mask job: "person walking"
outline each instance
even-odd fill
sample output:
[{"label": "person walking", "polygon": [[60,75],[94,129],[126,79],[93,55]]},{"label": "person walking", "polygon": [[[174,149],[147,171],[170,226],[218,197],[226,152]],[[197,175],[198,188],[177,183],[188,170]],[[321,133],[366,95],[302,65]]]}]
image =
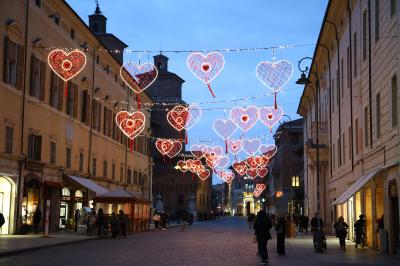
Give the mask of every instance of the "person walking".
[{"label": "person walking", "polygon": [[270,219],[266,214],[265,210],[260,210],[257,214],[257,216],[254,224],[253,227],[255,230],[256,239],[258,244],[258,252],[261,257],[262,261],[260,262],[265,265],[268,261],[267,241],[271,239],[271,235],[269,231],[272,227],[272,223]]},{"label": "person walking", "polygon": [[118,217],[120,225],[121,233],[124,238],[127,238],[126,233],[126,231],[128,220],[127,216],[124,214],[123,210],[119,210],[119,217]]},{"label": "person walking", "polygon": [[251,212],[248,216],[247,220],[249,227],[250,230],[253,226],[255,219],[255,215],[252,213]]},{"label": "person walking", "polygon": [[110,220],[111,230],[111,234],[113,239],[116,239],[120,225],[119,220],[115,213],[116,212],[112,212],[112,214]]},{"label": "person walking", "polygon": [[99,238],[104,236],[104,232],[105,218],[104,213],[102,208],[99,208],[97,215],[96,226],[97,224],[98,230],[98,236]]},{"label": "person walking", "polygon": [[347,232],[348,226],[346,222],[344,222],[344,219],[341,215],[338,220],[334,225],[334,227],[336,232],[336,236],[337,238],[338,236],[341,249],[346,250],[345,243],[345,239],[347,235]]},{"label": "person walking", "polygon": [[282,215],[281,217],[279,217],[276,225],[275,228],[277,235],[277,251],[279,255],[285,255],[285,246],[286,228],[286,221]]},{"label": "person walking", "polygon": [[354,225],[355,230],[356,240],[355,247],[357,248],[359,244],[360,245],[363,247],[365,243],[365,228],[366,224],[365,221],[365,217],[362,213],[360,216],[359,214],[359,218]]},{"label": "person walking", "polygon": [[309,218],[308,216],[304,216],[302,223],[303,221],[303,228],[305,231],[307,236],[308,234]]},{"label": "person walking", "polygon": [[34,231],[36,233],[38,233],[39,224],[41,220],[42,216],[41,212],[39,208],[40,207],[37,207],[33,215],[33,219]]},{"label": "person walking", "polygon": [[154,217],[153,215],[154,226],[155,224],[155,229],[159,230],[160,226],[160,216],[157,211],[156,213],[155,211]]},{"label": "person walking", "polygon": [[322,246],[326,251],[327,247],[326,244],[326,240],[325,236],[323,232],[324,223],[318,212],[317,212],[313,218],[312,218],[310,223],[313,234],[313,238],[314,246],[315,248],[316,246],[317,241],[322,241]]},{"label": "person walking", "polygon": [[78,231],[78,227],[80,219],[80,213],[79,209],[76,209],[74,217],[74,224],[75,230],[73,231],[77,232]]}]

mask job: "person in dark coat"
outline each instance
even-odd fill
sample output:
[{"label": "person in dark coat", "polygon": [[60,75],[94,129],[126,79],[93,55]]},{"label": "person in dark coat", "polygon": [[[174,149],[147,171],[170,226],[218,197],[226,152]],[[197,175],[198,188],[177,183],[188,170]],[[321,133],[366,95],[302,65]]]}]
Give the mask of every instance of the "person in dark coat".
[{"label": "person in dark coat", "polygon": [[116,212],[112,212],[112,213],[109,223],[110,221],[111,229],[111,234],[113,239],[116,239],[120,225],[119,220],[115,213]]},{"label": "person in dark coat", "polygon": [[98,237],[102,237],[104,236],[104,232],[105,218],[104,213],[102,208],[99,208],[97,215],[96,223],[98,228]]},{"label": "person in dark coat", "polygon": [[304,231],[305,230],[307,236],[308,234],[309,218],[308,216],[304,216],[302,223],[303,227]]},{"label": "person in dark coat", "polygon": [[79,209],[76,209],[74,217],[74,220],[75,230],[73,231],[77,232],[80,219],[80,214]]},{"label": "person in dark coat", "polygon": [[341,249],[346,250],[345,243],[345,239],[347,235],[347,232],[348,226],[346,222],[344,222],[344,219],[341,215],[338,220],[334,225],[334,226],[336,233],[336,237],[340,238],[339,239]]},{"label": "person in dark coat", "polygon": [[277,235],[277,251],[279,255],[285,255],[285,246],[286,228],[286,220],[283,218],[285,217],[279,217],[279,218],[275,227],[275,228]]},{"label": "person in dark coat", "polygon": [[40,221],[41,221],[42,215],[40,210],[39,207],[37,207],[33,215],[33,219],[34,231],[36,233],[38,233],[38,229]]},{"label": "person in dark coat", "polygon": [[119,210],[119,221],[120,225],[121,233],[125,239],[126,237],[127,239],[126,232],[126,231],[128,220],[127,216],[124,214],[123,210]]},{"label": "person in dark coat", "polygon": [[269,231],[272,227],[272,223],[270,219],[266,214],[265,210],[260,210],[257,214],[257,216],[254,224],[253,227],[255,229],[255,233],[258,245],[258,252],[261,257],[262,261],[261,263],[267,263],[268,259],[267,242],[271,239],[271,235]]},{"label": "person in dark coat", "polygon": [[362,245],[363,247],[364,243],[363,239],[365,236],[365,225],[366,227],[365,217],[362,213],[360,216],[359,214],[359,218],[354,225],[356,238],[356,242],[355,246],[357,249],[358,245]]}]

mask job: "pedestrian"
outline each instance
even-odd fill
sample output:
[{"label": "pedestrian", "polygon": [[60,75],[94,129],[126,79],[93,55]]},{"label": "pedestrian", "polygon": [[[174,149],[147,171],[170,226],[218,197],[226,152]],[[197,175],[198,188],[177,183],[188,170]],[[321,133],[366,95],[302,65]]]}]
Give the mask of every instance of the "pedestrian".
[{"label": "pedestrian", "polygon": [[271,235],[269,231],[272,227],[272,224],[270,219],[266,214],[265,210],[260,210],[257,214],[257,216],[254,224],[253,227],[255,229],[255,233],[258,245],[258,253],[261,257],[262,260],[261,263],[264,264],[268,263],[268,255],[267,246],[268,240],[272,239],[271,238]]},{"label": "pedestrian", "polygon": [[363,247],[365,244],[365,225],[366,225],[365,221],[365,217],[362,213],[360,216],[359,214],[359,218],[354,225],[355,230],[356,240],[355,247],[357,248],[359,244],[360,245]]},{"label": "pedestrian", "polygon": [[303,232],[304,218],[305,218],[303,214],[301,214],[299,218],[298,225],[298,232],[301,233]]},{"label": "pedestrian", "polygon": [[38,229],[40,221],[41,221],[42,215],[40,210],[39,207],[36,207],[36,209],[33,215],[33,219],[34,231],[36,233],[38,233]]},{"label": "pedestrian", "polygon": [[161,222],[162,230],[166,230],[166,225],[167,221],[166,214],[167,213],[163,212],[161,214]]},{"label": "pedestrian", "polygon": [[323,232],[324,223],[318,212],[317,212],[313,218],[312,218],[310,223],[313,234],[313,236],[314,248],[317,242],[318,241],[322,241],[322,248],[327,249],[325,236]]},{"label": "pedestrian", "polygon": [[104,213],[102,208],[99,208],[98,213],[97,211],[97,216],[96,223],[98,230],[98,237],[102,237],[104,236],[104,232],[105,218]]},{"label": "pedestrian", "polygon": [[78,230],[78,226],[80,219],[80,213],[79,209],[76,209],[74,217],[74,220],[75,230],[73,231],[77,232]]},{"label": "pedestrian", "polygon": [[383,213],[380,219],[379,218],[378,227],[378,232],[379,236],[380,244],[381,253],[387,253],[387,244],[385,236],[384,223],[384,216]]},{"label": "pedestrian", "polygon": [[160,218],[160,214],[159,216],[158,212],[155,212],[154,217],[153,215],[154,226],[155,224],[155,229],[159,230]]},{"label": "pedestrian", "polygon": [[111,230],[111,234],[113,239],[116,239],[120,225],[119,220],[115,213],[116,212],[112,212],[112,214],[110,220]]},{"label": "pedestrian", "polygon": [[345,239],[347,235],[347,232],[348,226],[346,222],[344,222],[344,219],[341,215],[338,220],[334,225],[334,227],[336,232],[336,236],[337,238],[338,236],[341,249],[346,250],[345,243]]},{"label": "pedestrian", "polygon": [[282,216],[280,217],[279,217],[276,225],[275,228],[277,235],[277,251],[279,255],[285,255],[285,246],[286,228],[286,221],[284,217]]},{"label": "pedestrian", "polygon": [[251,212],[248,216],[247,222],[248,221],[249,228],[250,230],[253,226],[255,218],[255,215],[252,213]]},{"label": "pedestrian", "polygon": [[120,225],[121,233],[124,238],[127,238],[126,234],[126,230],[128,221],[128,217],[124,214],[123,210],[119,210],[119,217],[118,217]]},{"label": "pedestrian", "polygon": [[0,213],[0,231],[2,227],[5,223],[5,219],[2,213]]},{"label": "pedestrian", "polygon": [[188,221],[188,216],[184,213],[182,213],[181,222],[182,220],[182,226],[181,228],[182,232],[185,232],[186,224],[187,219]]},{"label": "pedestrian", "polygon": [[305,215],[304,217],[303,224],[303,228],[305,231],[307,236],[308,234],[309,218],[309,217]]}]

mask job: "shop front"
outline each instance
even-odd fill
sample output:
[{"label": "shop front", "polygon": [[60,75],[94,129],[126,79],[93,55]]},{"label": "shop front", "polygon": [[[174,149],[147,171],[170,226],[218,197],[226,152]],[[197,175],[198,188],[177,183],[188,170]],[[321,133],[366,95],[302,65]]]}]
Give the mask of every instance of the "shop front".
[{"label": "shop front", "polygon": [[14,182],[12,178],[8,176],[0,176],[0,212],[4,218],[4,223],[0,230],[0,235],[13,234],[14,230],[14,221],[15,199],[15,195],[16,187]]},{"label": "shop front", "polygon": [[41,212],[41,187],[42,189],[41,183],[39,177],[33,174],[28,174],[24,179],[23,199],[22,202],[22,232],[25,233],[33,231],[33,217],[35,212],[38,207]]},{"label": "shop front", "polygon": [[135,232],[148,231],[150,223],[150,201],[143,199],[137,195],[131,192],[124,190],[115,190],[95,197],[95,210],[102,208],[107,217],[111,216],[112,213],[118,214],[119,210],[123,210],[125,214],[129,219],[130,223],[128,225],[127,230],[131,232]]}]

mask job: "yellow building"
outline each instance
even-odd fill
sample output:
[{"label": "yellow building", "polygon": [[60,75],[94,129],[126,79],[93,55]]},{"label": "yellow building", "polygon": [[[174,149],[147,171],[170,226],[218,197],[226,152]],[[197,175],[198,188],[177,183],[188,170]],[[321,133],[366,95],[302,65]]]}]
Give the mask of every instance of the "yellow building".
[{"label": "yellow building", "polygon": [[[400,51],[400,44],[397,35],[400,25],[400,3],[394,0],[376,1],[346,1],[330,0],[328,5],[317,42],[309,75],[312,83],[305,86],[299,105],[298,112],[304,119],[305,152],[304,156],[306,195],[305,206],[307,213],[312,216],[319,210],[330,232],[338,217],[343,216],[349,225],[349,238],[354,240],[354,223],[362,213],[366,216],[367,244],[374,248],[382,248],[379,238],[387,233],[389,252],[397,252],[399,240],[399,214],[400,168],[399,164],[400,152],[400,114],[398,84],[400,64],[398,58]],[[384,234],[378,235],[378,222],[384,214]]]},{"label": "yellow building", "polygon": [[[30,231],[34,211],[38,206],[42,213],[43,220],[49,210],[50,230],[53,231],[70,226],[75,210],[85,206],[89,206],[97,195],[109,190],[124,189],[132,192],[143,200],[151,201],[151,170],[149,113],[145,111],[147,121],[142,135],[136,138],[130,153],[129,142],[116,125],[114,117],[118,111],[136,107],[134,96],[123,84],[119,75],[122,59],[121,49],[115,53],[108,52],[109,35],[101,33],[101,24],[93,23],[90,29],[64,0],[51,1],[39,0],[32,1],[17,0],[0,2],[0,32],[3,51],[0,55],[0,72],[2,77],[0,83],[0,200],[0,212],[6,217],[6,222],[2,229],[2,235]],[[68,82],[68,94],[64,95],[65,83],[52,72],[47,63],[47,56],[53,47],[70,50],[79,49],[85,51],[87,62],[85,67],[78,75]],[[138,211],[143,218],[148,218],[150,212],[148,204]],[[105,18],[97,8],[93,22],[98,18],[105,23]],[[151,101],[146,94],[141,94],[142,105]],[[122,48],[126,47],[122,42],[112,35]],[[45,207],[49,199],[50,207]],[[118,208],[114,206],[110,210]]]}]

